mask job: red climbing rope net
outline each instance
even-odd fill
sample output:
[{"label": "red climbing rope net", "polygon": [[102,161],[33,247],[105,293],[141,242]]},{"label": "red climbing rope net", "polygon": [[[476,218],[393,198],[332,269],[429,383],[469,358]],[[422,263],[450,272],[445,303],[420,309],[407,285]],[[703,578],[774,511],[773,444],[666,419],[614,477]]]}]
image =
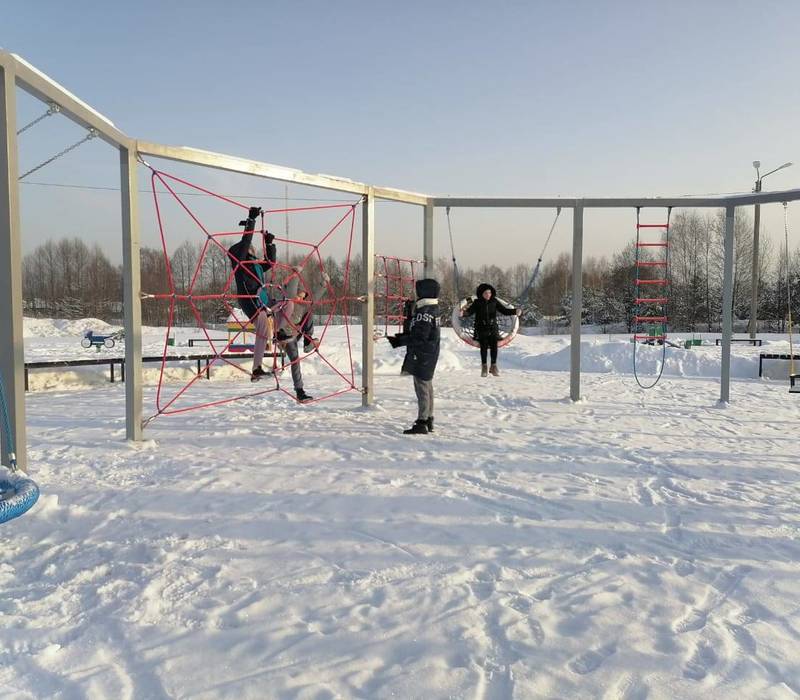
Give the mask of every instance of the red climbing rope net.
[{"label": "red climbing rope net", "polygon": [[[190,208],[174,187],[174,182],[246,211],[250,206],[149,166],[151,173],[151,188],[166,269],[169,292],[164,293],[142,294],[143,298],[168,301],[169,309],[156,395],[156,412],[148,419],[216,406],[279,391],[295,399],[294,393],[281,386],[280,375],[294,364],[315,358],[336,381],[333,390],[312,400],[318,402],[356,389],[350,330],[349,303],[359,298],[346,293],[350,286],[350,265],[357,203],[262,210],[260,234],[267,233],[267,217],[279,214],[331,210],[334,222],[316,244],[276,236],[274,242],[292,246],[296,252],[294,265],[287,260],[273,263],[263,284],[272,299],[282,300],[288,280],[297,273],[299,277],[298,289],[305,293],[305,299],[295,298],[293,303],[305,306],[305,314],[325,315],[323,327],[315,336],[312,350],[306,354],[299,353],[297,359],[284,365],[282,352],[265,353],[265,361],[271,356],[273,367],[268,376],[275,381],[270,388],[239,392],[234,395],[186,404],[186,395],[202,376],[207,374],[207,368],[198,369],[185,384],[171,394],[166,379],[167,360],[180,359],[180,355],[170,354],[169,338],[175,324],[176,310],[179,305],[186,304],[212,353],[207,366],[228,365],[249,382],[251,371],[230,357],[242,344],[241,337],[254,333],[253,326],[257,313],[243,321],[245,314],[233,307],[242,296],[236,293],[235,275],[240,271],[262,283],[252,268],[230,252],[229,245],[244,231],[213,231],[205,226],[196,211]],[[174,201],[196,226],[196,231],[204,236],[204,241],[189,283],[177,284],[169,253],[161,197]],[[193,293],[209,252],[219,250],[229,262],[230,272],[220,288],[211,292]],[[338,235],[345,238],[346,254],[343,279],[338,290],[326,276],[321,249]],[[344,322],[348,367],[340,368],[323,348],[326,335],[333,319],[338,315]],[[234,327],[226,340],[212,338],[198,303],[220,303],[229,317],[228,328]],[[312,299],[310,278],[322,279],[327,292],[322,298]],[[294,337],[300,337],[301,329],[288,318]],[[278,339],[272,337],[272,347],[279,347]]]}]

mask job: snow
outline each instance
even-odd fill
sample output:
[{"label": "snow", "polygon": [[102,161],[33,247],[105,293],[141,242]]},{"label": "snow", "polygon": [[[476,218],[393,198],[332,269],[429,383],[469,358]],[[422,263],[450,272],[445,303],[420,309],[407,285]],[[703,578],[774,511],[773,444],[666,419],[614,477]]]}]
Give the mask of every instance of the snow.
[{"label": "snow", "polygon": [[[0,696],[14,698],[796,698],[800,693],[800,606],[797,430],[800,404],[787,390],[786,363],[766,363],[775,379],[757,379],[759,351],[788,352],[786,336],[768,336],[764,348],[733,346],[731,404],[718,408],[720,348],[667,349],[665,376],[655,389],[642,393],[630,373],[631,345],[626,336],[583,336],[582,402],[569,402],[569,337],[524,335],[500,352],[501,377],[480,379],[478,354],[445,331],[436,380],[436,434],[404,437],[417,407],[410,378],[398,376],[402,355],[381,341],[376,348],[376,405],[364,410],[356,392],[302,407],[280,392],[151,421],[140,444],[125,442],[124,386],[108,383],[107,370],[30,374],[53,387],[27,394],[30,462],[42,494],[32,512],[0,528],[3,554],[0,564]],[[84,351],[63,326],[26,320],[26,357],[30,359],[119,356],[121,349]],[[187,393],[200,402],[252,387],[235,369],[214,368],[211,381],[197,381]],[[303,363],[307,390],[318,395],[339,387],[314,356]],[[333,328],[320,349],[341,368],[349,362],[342,329]],[[163,350],[163,329],[145,329],[145,354]],[[644,371],[654,370],[661,348],[640,348]],[[156,377],[146,369],[145,406],[153,411]],[[196,332],[188,329],[175,332],[178,352]],[[356,330],[352,357],[361,359]]]}]

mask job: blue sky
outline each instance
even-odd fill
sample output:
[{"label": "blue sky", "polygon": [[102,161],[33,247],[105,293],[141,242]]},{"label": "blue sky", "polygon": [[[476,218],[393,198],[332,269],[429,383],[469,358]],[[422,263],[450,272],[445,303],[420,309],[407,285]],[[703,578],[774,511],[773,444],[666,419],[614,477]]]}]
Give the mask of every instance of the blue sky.
[{"label": "blue sky", "polygon": [[[214,150],[293,167],[434,194],[611,196],[749,191],[755,178],[751,162],[760,158],[766,169],[800,158],[798,67],[800,63],[800,3],[791,0],[758,3],[716,0],[697,2],[348,2],[15,3],[0,31],[0,45],[22,56],[110,118],[126,133],[147,140]],[[27,184],[22,191],[26,250],[52,235],[77,234],[101,242],[116,256],[118,199],[113,192],[61,189]],[[457,210],[452,213],[460,264],[535,262],[553,214]],[[117,158],[105,144],[93,142],[29,178],[35,182],[117,186]],[[420,255],[421,216],[415,208],[387,204],[378,207],[379,243],[388,253]],[[588,213],[585,252],[591,256],[614,251],[633,234],[631,211]],[[52,118],[19,139],[23,170],[81,137],[78,128]],[[283,194],[284,187],[164,164],[164,168],[225,191]],[[800,187],[800,164],[765,179],[765,189]],[[782,213],[774,206],[762,215],[766,231],[777,240],[782,234]],[[21,94],[18,119],[24,123],[43,111],[38,102]],[[437,255],[449,255],[444,217],[437,216]],[[568,217],[552,243],[552,253],[570,248]],[[143,234],[147,240],[153,225],[143,207]],[[316,196],[294,189],[290,196]]]}]

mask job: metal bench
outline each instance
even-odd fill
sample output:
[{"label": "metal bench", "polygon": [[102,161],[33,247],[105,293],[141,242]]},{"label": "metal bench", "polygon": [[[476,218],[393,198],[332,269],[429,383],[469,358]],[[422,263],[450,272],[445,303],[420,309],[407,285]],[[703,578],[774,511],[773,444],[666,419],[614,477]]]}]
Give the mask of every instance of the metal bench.
[{"label": "metal bench", "polygon": [[[26,362],[24,366],[24,383],[25,391],[29,391],[29,370],[48,368],[64,368],[88,366],[97,366],[108,365],[110,370],[110,383],[116,382],[115,365],[120,365],[120,380],[125,381],[125,358],[98,358],[93,359],[41,361]],[[206,378],[210,380],[211,361],[219,357],[227,359],[252,359],[253,355],[249,352],[243,353],[227,353],[219,356],[212,353],[184,355],[168,355],[165,359],[160,356],[142,356],[142,363],[161,363],[164,359],[168,362],[184,361],[196,361],[198,376],[203,370],[201,363],[205,360],[205,370]],[[265,353],[264,357],[280,358],[282,367],[284,363],[284,353]]]},{"label": "metal bench", "polygon": [[766,359],[793,360],[800,360],[800,354],[776,353],[760,353],[759,358],[759,377],[762,377],[763,367],[763,361]]},{"label": "metal bench", "polygon": [[226,344],[228,343],[228,339],[222,338],[188,338],[188,346],[193,347],[197,343],[208,343],[210,342]]},{"label": "metal bench", "polygon": [[[748,343],[754,346],[763,346],[763,340],[759,338],[731,338],[731,343]],[[720,338],[715,339],[715,344],[719,347],[722,343],[722,339]]]}]

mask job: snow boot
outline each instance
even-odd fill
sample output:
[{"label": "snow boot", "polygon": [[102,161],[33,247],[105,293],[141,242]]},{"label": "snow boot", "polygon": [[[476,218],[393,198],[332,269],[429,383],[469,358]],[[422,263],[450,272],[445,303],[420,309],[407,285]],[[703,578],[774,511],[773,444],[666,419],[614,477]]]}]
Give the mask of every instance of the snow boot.
[{"label": "snow boot", "polygon": [[305,403],[313,401],[313,397],[306,393],[304,389],[300,388],[295,391],[297,399],[300,403]]},{"label": "snow boot", "polygon": [[487,377],[488,375],[488,368],[486,364],[482,364],[481,375],[481,377]]},{"label": "snow boot", "polygon": [[428,432],[431,433],[434,431],[434,421],[433,416],[429,416],[426,422]]},{"label": "snow boot", "polygon": [[262,378],[269,375],[271,373],[266,372],[259,366],[252,370],[251,377],[251,382],[257,382]]},{"label": "snow boot", "polygon": [[427,420],[416,420],[412,426],[412,427],[403,431],[404,434],[428,434]]},{"label": "snow boot", "polygon": [[501,375],[500,374],[498,368],[496,364],[491,364],[491,365],[489,369],[490,374],[491,374],[496,377]]},{"label": "snow boot", "polygon": [[318,348],[319,344],[319,339],[306,336],[304,338],[303,349],[305,353],[310,353]]}]

